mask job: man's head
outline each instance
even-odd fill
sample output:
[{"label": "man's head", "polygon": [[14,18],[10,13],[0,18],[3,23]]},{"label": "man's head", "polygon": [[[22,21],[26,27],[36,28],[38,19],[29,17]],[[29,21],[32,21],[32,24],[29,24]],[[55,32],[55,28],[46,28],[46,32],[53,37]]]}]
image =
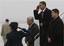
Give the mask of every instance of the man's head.
[{"label": "man's head", "polygon": [[46,6],[46,2],[45,1],[41,1],[39,4],[40,9],[43,10],[44,10],[44,9]]},{"label": "man's head", "polygon": [[52,13],[51,14],[53,18],[55,18],[59,16],[59,10],[57,9],[52,9]]},{"label": "man's head", "polygon": [[33,23],[34,23],[34,21],[33,17],[29,16],[31,17],[27,17],[27,24],[30,25]]},{"label": "man's head", "polygon": [[18,27],[18,23],[16,22],[12,22],[11,21],[10,26],[12,30],[16,30]]},{"label": "man's head", "polygon": [[9,22],[9,19],[4,20],[7,22]]}]

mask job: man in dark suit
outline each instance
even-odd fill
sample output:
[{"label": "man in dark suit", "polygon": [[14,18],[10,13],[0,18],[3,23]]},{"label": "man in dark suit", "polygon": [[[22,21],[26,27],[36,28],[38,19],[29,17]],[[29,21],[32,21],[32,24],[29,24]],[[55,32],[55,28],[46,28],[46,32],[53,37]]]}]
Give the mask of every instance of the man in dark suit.
[{"label": "man in dark suit", "polygon": [[18,25],[18,23],[16,22],[11,22],[10,26],[11,28],[11,32],[7,34],[6,39],[7,37],[7,44],[6,42],[5,46],[23,46],[22,43],[22,39],[24,36],[28,36],[26,35],[28,34],[21,31],[17,31]]},{"label": "man in dark suit", "polygon": [[27,23],[29,27],[28,29],[30,33],[30,35],[27,35],[29,36],[25,39],[28,41],[28,46],[34,46],[34,42],[38,33],[39,33],[39,29],[37,24],[34,23],[34,21],[33,17],[28,17],[27,19]]},{"label": "man in dark suit", "polygon": [[51,10],[46,7],[46,2],[45,1],[41,1],[37,7],[34,11],[34,16],[36,20],[39,20],[40,30],[40,46],[46,46],[48,41],[47,40],[47,33],[48,31],[47,30],[49,23],[51,20]]},{"label": "man in dark suit", "polygon": [[49,44],[47,45],[52,46],[63,46],[63,23],[59,16],[59,10],[58,9],[54,9],[53,8],[52,13],[53,20],[50,22],[48,30],[49,32],[48,42]]}]

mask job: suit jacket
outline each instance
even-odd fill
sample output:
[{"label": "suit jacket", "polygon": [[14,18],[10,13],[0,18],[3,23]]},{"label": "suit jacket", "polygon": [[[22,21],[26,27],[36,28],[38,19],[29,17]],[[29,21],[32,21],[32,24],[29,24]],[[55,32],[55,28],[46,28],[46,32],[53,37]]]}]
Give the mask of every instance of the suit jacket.
[{"label": "suit jacket", "polygon": [[13,31],[7,34],[7,44],[6,42],[5,46],[23,46],[22,43],[22,38],[25,36],[27,36],[27,34],[21,31],[15,31],[17,30]]},{"label": "suit jacket", "polygon": [[[34,10],[34,16],[36,20],[39,20],[40,30],[40,35],[43,34],[44,31],[48,32],[46,31],[48,30],[46,30],[48,26],[50,21],[51,21],[51,9],[50,11],[47,7],[45,11],[38,14],[38,11],[36,10]],[[43,14],[42,15],[42,13],[43,13]]]},{"label": "suit jacket", "polygon": [[30,31],[30,35],[25,39],[30,43],[34,43],[34,37],[39,33],[39,29],[37,24],[33,23],[30,29],[29,27],[28,30]]},{"label": "suit jacket", "polygon": [[55,46],[63,46],[63,23],[61,19],[60,18],[59,16],[58,18],[50,22],[48,30],[49,34],[49,36],[51,39],[52,40],[50,44],[52,46],[52,45]]}]

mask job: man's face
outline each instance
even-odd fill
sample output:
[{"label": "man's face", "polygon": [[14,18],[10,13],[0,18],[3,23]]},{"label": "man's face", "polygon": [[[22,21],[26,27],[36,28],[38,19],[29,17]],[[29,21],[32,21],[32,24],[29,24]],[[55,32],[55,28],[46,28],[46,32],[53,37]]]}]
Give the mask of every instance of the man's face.
[{"label": "man's face", "polygon": [[53,18],[56,17],[57,14],[56,14],[53,10],[51,14]]},{"label": "man's face", "polygon": [[44,4],[40,3],[39,2],[40,9],[43,10],[44,10],[44,9],[46,6]]}]

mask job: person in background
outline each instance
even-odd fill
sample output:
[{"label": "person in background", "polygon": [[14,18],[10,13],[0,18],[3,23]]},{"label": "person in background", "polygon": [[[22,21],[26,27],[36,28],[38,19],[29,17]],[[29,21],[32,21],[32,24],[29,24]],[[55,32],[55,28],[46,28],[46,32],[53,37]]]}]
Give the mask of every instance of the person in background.
[{"label": "person in background", "polygon": [[4,24],[2,26],[2,30],[1,35],[3,39],[5,45],[6,41],[7,43],[6,35],[11,32],[11,30],[9,25],[9,21],[10,20],[6,19]]},{"label": "person in background", "polygon": [[46,3],[45,1],[41,1],[40,3],[39,1],[39,4],[34,11],[34,16],[36,20],[39,20],[40,32],[40,46],[47,46],[48,39],[47,41],[48,37],[48,35],[47,37],[48,33],[47,35],[48,31],[47,29],[49,25],[49,23],[51,20],[52,19],[51,14],[51,10],[47,8]]},{"label": "person in background", "polygon": [[49,24],[48,33],[49,31],[48,42],[49,43],[48,46],[63,46],[63,23],[59,16],[59,10],[57,9],[52,9],[52,13],[51,14],[53,19]]},{"label": "person in background", "polygon": [[37,34],[39,33],[39,29],[38,25],[34,23],[34,21],[33,16],[32,18],[31,16],[27,18],[28,30],[30,32],[30,36],[29,34],[27,38],[26,36],[27,44],[28,42],[27,46],[34,46],[34,42],[36,39]]}]

